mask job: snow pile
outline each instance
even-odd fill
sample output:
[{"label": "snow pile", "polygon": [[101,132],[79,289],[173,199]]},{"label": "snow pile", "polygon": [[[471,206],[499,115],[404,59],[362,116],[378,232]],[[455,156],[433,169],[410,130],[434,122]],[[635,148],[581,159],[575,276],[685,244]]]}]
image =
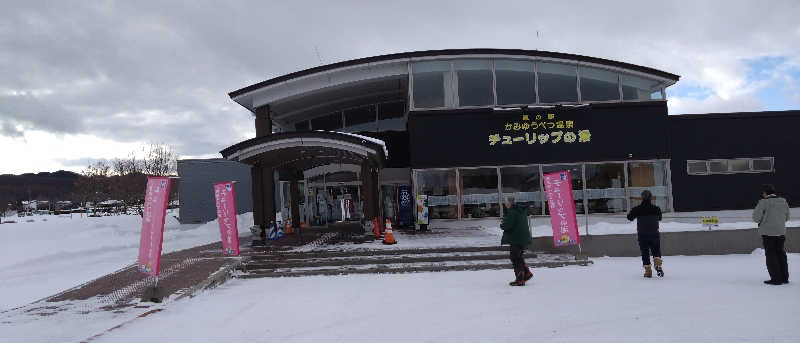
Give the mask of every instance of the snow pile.
[{"label": "snow pile", "polygon": [[[697,212],[665,213],[660,226],[660,232],[676,232],[709,230],[701,224],[701,218],[715,216],[719,218],[720,224],[711,230],[755,229],[757,225],[751,219],[752,210],[739,210],[735,211]],[[636,223],[628,221],[625,214],[610,215],[606,214],[593,214],[588,217],[588,233],[592,235],[625,234],[631,234],[636,233]],[[478,227],[488,232],[493,232],[501,235],[500,218],[484,218],[486,219],[452,220],[434,220],[431,225],[432,228],[453,229],[460,227]],[[550,236],[553,234],[549,216],[536,216],[529,219],[534,237]],[[788,227],[800,227],[800,208],[792,208],[790,212],[790,221],[786,223]],[[578,214],[577,219],[579,230],[582,235],[587,234],[587,224],[586,217]]]},{"label": "snow pile", "polygon": [[[63,216],[43,216],[25,217],[33,222],[6,223],[0,226],[0,310],[16,307],[57,293],[130,265],[137,260],[142,218],[136,215],[127,215],[91,218],[74,214]],[[165,225],[163,253],[175,251],[220,241],[218,224],[216,220],[205,224],[193,224],[181,225],[176,218],[177,212],[169,211]],[[253,221],[250,213],[238,216],[240,236],[248,234]]]},{"label": "snow pile", "polygon": [[[236,280],[191,299],[172,303],[163,311],[134,321],[99,338],[98,342],[200,341],[219,342],[566,342],[798,342],[800,326],[796,325],[800,304],[800,282],[779,286],[765,286],[761,281],[767,277],[762,257],[750,255],[669,257],[665,260],[666,278],[643,279],[639,258],[601,258],[590,267],[577,267],[534,269],[534,280],[525,287],[510,287],[506,284],[512,277],[511,271],[457,272]],[[75,316],[55,316],[37,321],[0,328],[9,341],[42,342],[52,338],[63,341],[80,341],[98,332],[96,321],[88,328],[81,326],[86,322]],[[800,276],[800,255],[789,255],[790,274]],[[119,319],[102,322],[108,328],[120,323]],[[61,336],[53,336],[52,330],[64,330]],[[101,315],[89,314],[102,321]]]}]

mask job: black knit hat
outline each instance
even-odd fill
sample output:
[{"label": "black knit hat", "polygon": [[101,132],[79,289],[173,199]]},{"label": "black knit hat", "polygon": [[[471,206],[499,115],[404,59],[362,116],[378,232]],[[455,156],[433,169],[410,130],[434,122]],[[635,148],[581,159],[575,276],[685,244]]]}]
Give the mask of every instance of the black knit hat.
[{"label": "black knit hat", "polygon": [[650,202],[652,199],[652,194],[649,190],[645,190],[641,193],[641,197],[644,202]]}]

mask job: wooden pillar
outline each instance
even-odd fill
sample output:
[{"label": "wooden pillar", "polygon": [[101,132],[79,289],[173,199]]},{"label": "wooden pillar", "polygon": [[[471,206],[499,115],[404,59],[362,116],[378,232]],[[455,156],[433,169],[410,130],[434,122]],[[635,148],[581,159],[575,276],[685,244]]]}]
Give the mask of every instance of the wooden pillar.
[{"label": "wooden pillar", "polygon": [[274,168],[262,168],[261,183],[263,202],[262,210],[265,223],[269,226],[269,223],[276,222],[276,212],[275,193],[274,172]]},{"label": "wooden pillar", "polygon": [[262,167],[256,164],[251,167],[251,179],[252,183],[251,188],[253,204],[253,213],[254,225],[264,228],[269,223],[265,221],[264,214],[263,190],[262,183]]},{"label": "wooden pillar", "polygon": [[255,109],[255,121],[256,137],[266,136],[271,134],[272,126],[272,122],[270,110],[269,105],[265,105]]},{"label": "wooden pillar", "polygon": [[370,196],[372,187],[371,184],[371,180],[369,176],[369,164],[367,160],[363,160],[361,164],[360,179],[361,179],[363,200],[364,202],[364,218],[369,221],[372,221],[375,217],[374,205],[371,200],[371,196]]},{"label": "wooden pillar", "polygon": [[291,173],[290,183],[291,203],[290,210],[291,214],[292,226],[294,228],[298,228],[300,223],[300,215],[299,210],[300,202],[300,198],[297,173],[293,170]]}]

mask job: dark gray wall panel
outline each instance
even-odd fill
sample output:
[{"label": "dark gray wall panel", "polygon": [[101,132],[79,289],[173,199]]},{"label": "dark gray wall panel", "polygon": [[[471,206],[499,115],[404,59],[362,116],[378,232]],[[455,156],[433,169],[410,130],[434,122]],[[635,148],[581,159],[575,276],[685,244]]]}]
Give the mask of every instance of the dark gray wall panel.
[{"label": "dark gray wall panel", "polygon": [[178,173],[180,177],[180,223],[204,223],[217,218],[213,190],[213,183],[229,181],[239,181],[235,185],[237,210],[238,214],[252,212],[251,175],[250,166],[248,165],[223,159],[192,159],[190,160],[178,160]]}]

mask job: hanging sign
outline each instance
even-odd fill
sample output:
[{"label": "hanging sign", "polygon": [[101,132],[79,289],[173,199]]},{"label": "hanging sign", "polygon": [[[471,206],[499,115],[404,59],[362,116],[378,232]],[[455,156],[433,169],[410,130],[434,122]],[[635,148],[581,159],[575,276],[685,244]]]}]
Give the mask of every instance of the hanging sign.
[{"label": "hanging sign", "polygon": [[214,193],[221,238],[223,253],[227,255],[238,256],[240,252],[239,247],[238,227],[236,214],[237,212],[235,199],[234,186],[233,182],[214,183]]},{"label": "hanging sign", "polygon": [[155,276],[159,275],[163,237],[163,233],[170,187],[170,179],[167,177],[148,177],[146,189],[142,219],[142,226],[138,262],[138,269],[143,273]]},{"label": "hanging sign", "polygon": [[562,172],[548,173],[543,175],[543,181],[545,188],[549,209],[553,234],[554,245],[557,247],[575,245],[580,244],[573,192],[570,174],[567,170]]}]

